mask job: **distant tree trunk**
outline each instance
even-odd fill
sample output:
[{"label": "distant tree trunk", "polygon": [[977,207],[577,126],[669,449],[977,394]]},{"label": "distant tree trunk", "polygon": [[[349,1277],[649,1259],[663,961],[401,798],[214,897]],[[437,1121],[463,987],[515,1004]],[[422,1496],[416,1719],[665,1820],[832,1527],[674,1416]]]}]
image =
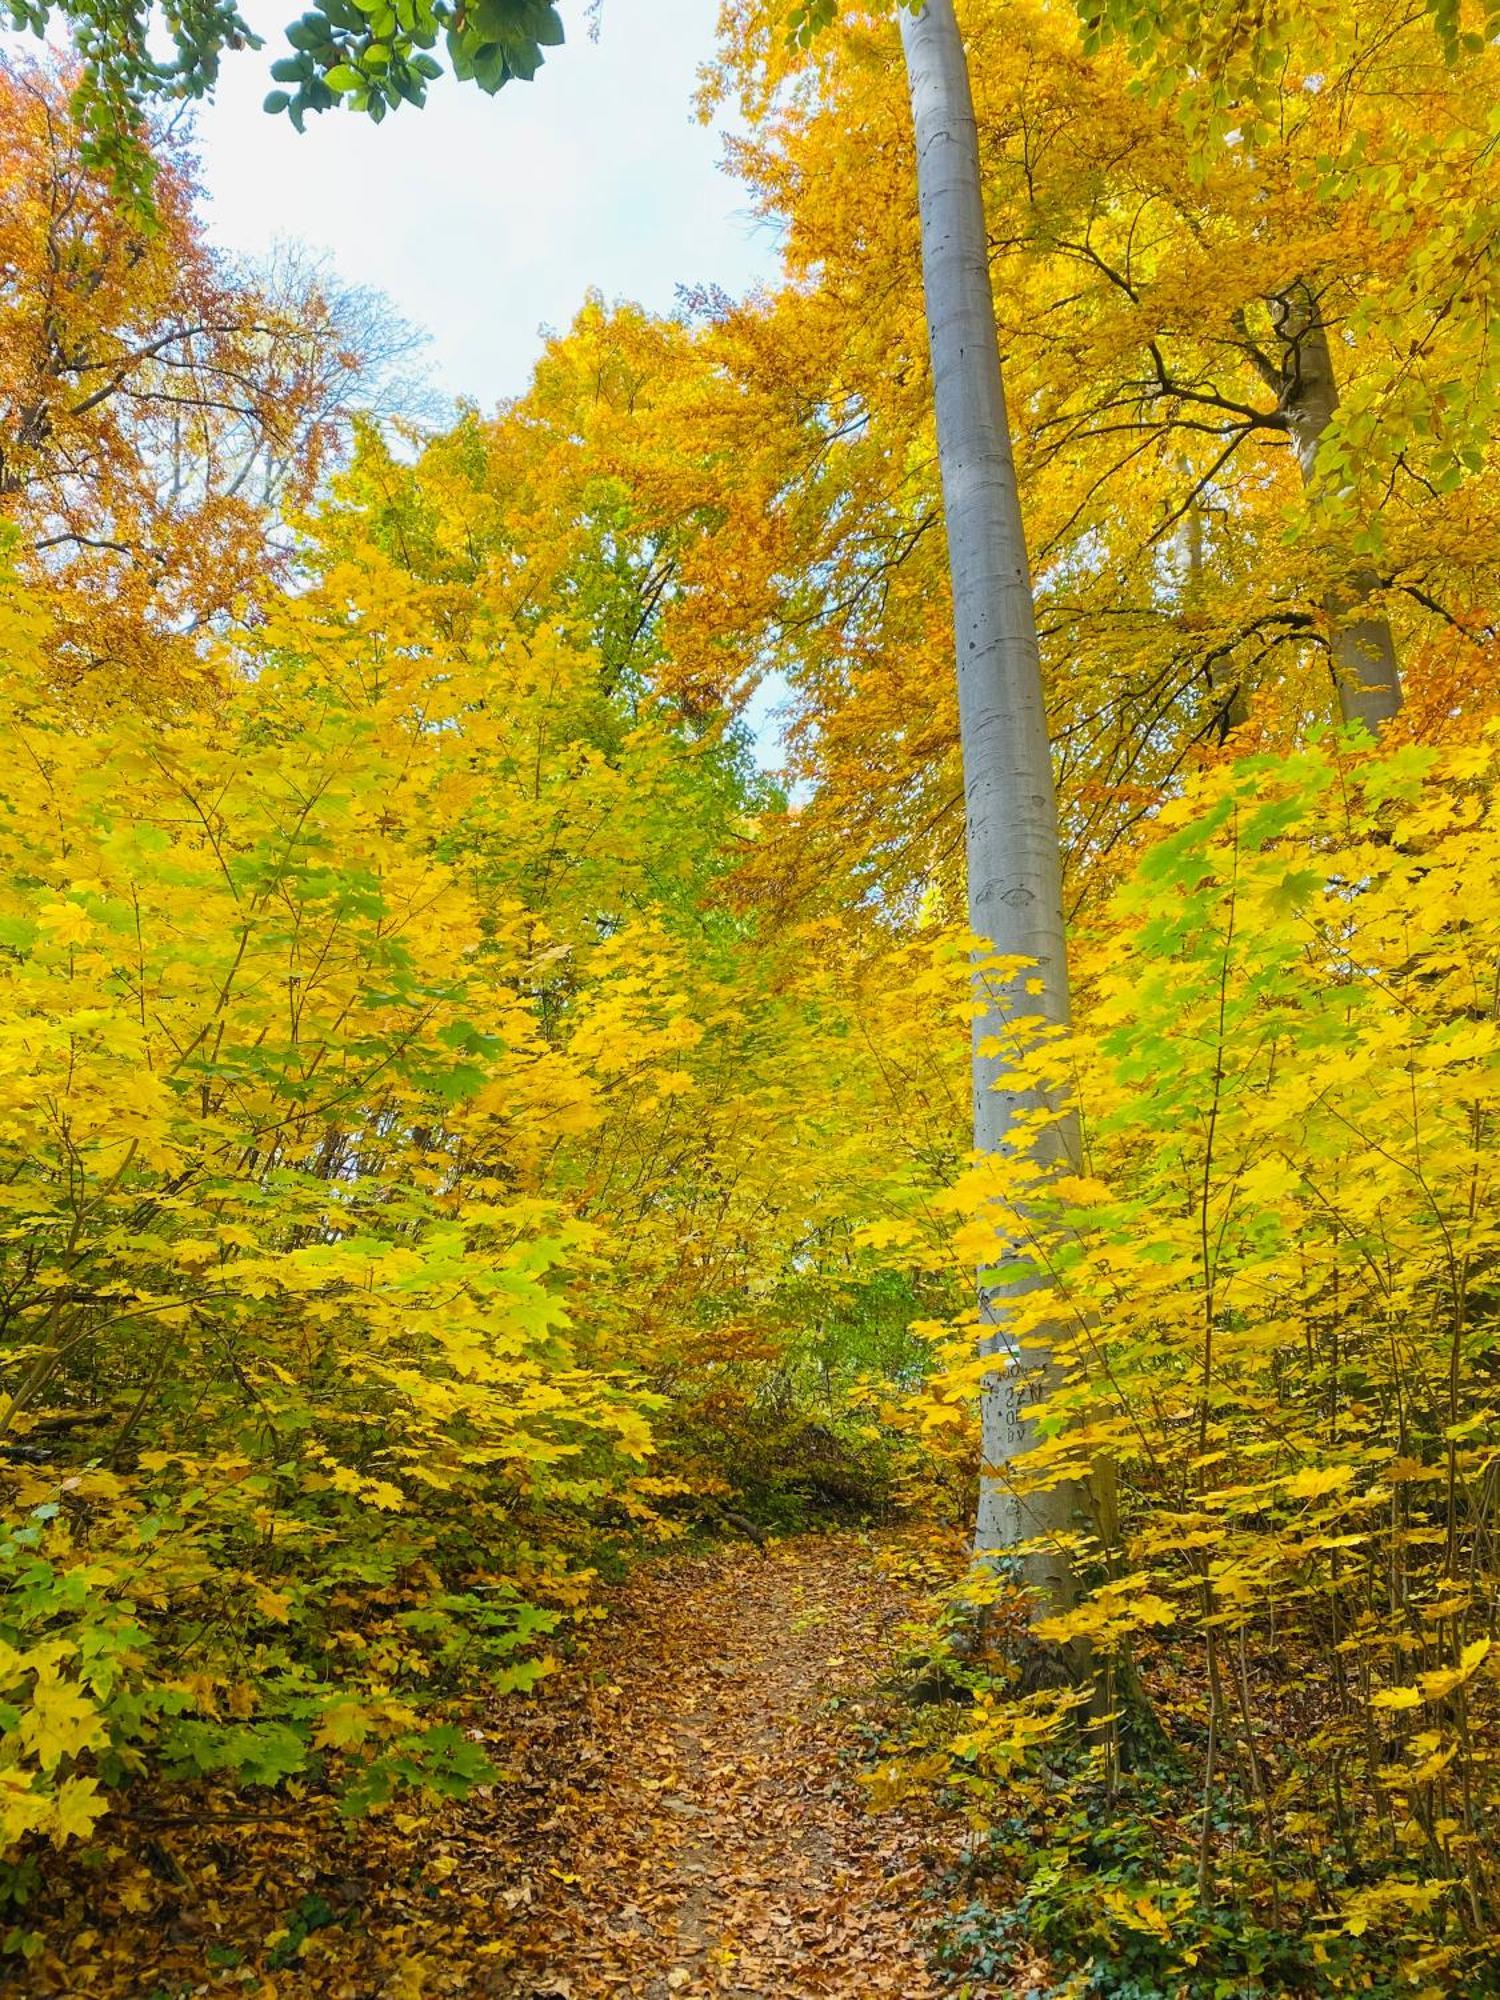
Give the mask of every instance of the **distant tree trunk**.
[{"label": "distant tree trunk", "polygon": [[[927,0],[919,12],[899,14],[915,132],[925,302],[933,372],[939,461],[950,564],[966,813],[968,912],[971,927],[1001,955],[1035,961],[1036,969],[1006,979],[975,970],[976,996],[983,1011],[974,1024],[973,1125],[976,1151],[1001,1154],[1017,1147],[1016,1122],[1037,1107],[1036,1093],[1012,1086],[1006,1050],[1012,1018],[1040,1013],[1053,1024],[1069,1020],[1058,823],[1032,591],[1000,368],[969,76],[952,0]],[[986,1351],[1008,1362],[990,1378],[982,1396],[982,1471],[975,1552],[994,1559],[1029,1539],[1048,1538],[1047,1552],[1025,1560],[1025,1577],[1053,1604],[1070,1601],[1074,1589],[1071,1564],[1059,1537],[1076,1524],[1079,1496],[1071,1488],[1018,1496],[1006,1475],[1035,1442],[1028,1407],[1053,1374],[1048,1346],[1015,1351],[1004,1331],[1006,1289],[981,1291]],[[1040,1146],[1050,1162],[1077,1154],[1076,1126],[1050,1126]],[[1026,994],[1027,979],[1043,980],[1041,997]]]},{"label": "distant tree trunk", "polygon": [[[1347,723],[1362,722],[1374,736],[1401,708],[1402,692],[1396,648],[1388,618],[1376,610],[1364,610],[1379,589],[1378,579],[1368,567],[1357,567],[1329,594],[1325,606],[1332,624],[1331,653],[1341,719]],[[1319,299],[1307,282],[1300,280],[1277,300],[1277,331],[1281,345],[1279,395],[1305,485],[1312,483],[1319,445],[1337,409],[1339,397],[1328,334]]]},{"label": "distant tree trunk", "polygon": [[[1211,656],[1207,670],[1210,691],[1214,704],[1212,726],[1219,745],[1225,744],[1231,732],[1247,720],[1248,710],[1241,677],[1223,665],[1222,660]],[[1185,521],[1186,563],[1185,598],[1188,610],[1195,610],[1201,592],[1204,573],[1204,508],[1200,497],[1191,504]]]}]

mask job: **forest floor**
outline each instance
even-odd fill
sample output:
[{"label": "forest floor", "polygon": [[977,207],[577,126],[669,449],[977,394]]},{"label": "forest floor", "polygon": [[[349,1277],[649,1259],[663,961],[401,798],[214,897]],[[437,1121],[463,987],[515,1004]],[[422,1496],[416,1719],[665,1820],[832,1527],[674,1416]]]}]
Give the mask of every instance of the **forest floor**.
[{"label": "forest floor", "polygon": [[49,1928],[58,1951],[32,1967],[30,1993],[137,1995],[143,2000],[235,1992],[266,2000],[427,2000],[455,1994],[494,2000],[678,2000],[713,1994],[751,2000],[923,2000],[953,1990],[931,1963],[935,1887],[961,1845],[962,1825],[918,1808],[872,1813],[860,1777],[894,1712],[881,1688],[915,1597],[901,1544],[825,1533],[645,1563],[609,1599],[609,1618],[584,1651],[530,1701],[503,1702],[485,1733],[502,1782],[436,1811],[386,1813],[353,1829],[303,1816],[258,1827],[166,1819],[115,1853],[102,1878]]}]

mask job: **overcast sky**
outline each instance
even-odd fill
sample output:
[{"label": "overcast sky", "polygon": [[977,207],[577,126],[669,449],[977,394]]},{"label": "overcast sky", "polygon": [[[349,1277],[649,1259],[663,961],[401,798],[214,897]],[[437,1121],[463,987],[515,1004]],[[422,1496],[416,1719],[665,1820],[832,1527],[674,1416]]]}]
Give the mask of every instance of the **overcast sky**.
[{"label": "overcast sky", "polygon": [[565,327],[589,287],[669,310],[677,284],[717,283],[736,296],[775,269],[774,238],[750,216],[743,192],[719,167],[723,133],[699,127],[691,110],[696,71],[712,50],[715,0],[603,0],[600,41],[588,41],[580,0],[563,0],[569,38],[529,84],[511,83],[493,98],[444,78],[420,114],[404,108],[376,129],[363,118],[335,113],[309,119],[305,137],[259,108],[294,0],[252,0],[243,11],[269,43],[260,55],[227,59],[216,102],[198,116],[198,137],[210,236],[227,250],[260,256],[280,237],[329,252],[344,279],[378,287],[433,339],[426,363],[438,387],[489,405],[525,387],[543,326]]}]

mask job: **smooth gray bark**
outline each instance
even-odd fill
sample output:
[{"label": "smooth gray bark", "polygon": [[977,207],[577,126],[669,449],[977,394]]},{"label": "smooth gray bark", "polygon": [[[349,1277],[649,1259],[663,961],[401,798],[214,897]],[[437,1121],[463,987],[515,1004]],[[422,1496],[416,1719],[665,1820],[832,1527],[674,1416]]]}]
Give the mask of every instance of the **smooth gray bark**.
[{"label": "smooth gray bark", "polygon": [[[1369,568],[1354,568],[1324,603],[1331,623],[1331,661],[1342,721],[1363,723],[1373,737],[1400,710],[1402,691],[1394,637],[1388,619],[1376,609],[1364,610],[1379,589],[1378,579]],[[1318,299],[1306,282],[1297,282],[1277,302],[1277,331],[1281,345],[1279,394],[1305,485],[1312,484],[1319,445],[1338,408],[1338,386],[1325,322]]]},{"label": "smooth gray bark", "polygon": [[[918,12],[899,15],[915,132],[924,289],[934,384],[937,438],[951,577],[966,821],[968,911],[971,928],[1003,956],[1035,960],[1035,968],[1007,981],[976,972],[976,995],[983,1010],[974,1027],[973,1124],[976,1151],[1003,1154],[1017,1145],[1016,1120],[1037,1108],[1037,1096],[1012,1084],[1007,1054],[984,1054],[985,1042],[1007,1043],[1012,1019],[1038,1013],[1057,1025],[1069,1020],[1059,834],[1031,583],[1008,424],[990,283],[975,122],[964,51],[951,0],[927,0]],[[1078,1495],[1068,1487],[1028,1496],[1017,1495],[1006,1473],[1035,1441],[1027,1407],[1053,1372],[1047,1346],[1015,1351],[1005,1338],[1004,1287],[980,1291],[988,1351],[1006,1359],[982,1394],[982,1473],[975,1546],[984,1557],[999,1557],[1023,1541],[1048,1537],[1047,1551],[1026,1559],[1025,1574],[1054,1604],[1072,1596],[1071,1566],[1058,1537],[1075,1524]],[[1040,1145],[1050,1161],[1076,1154],[1076,1129],[1065,1124],[1050,1126]],[[1043,980],[1040,998],[1025,993],[1026,980]]]}]

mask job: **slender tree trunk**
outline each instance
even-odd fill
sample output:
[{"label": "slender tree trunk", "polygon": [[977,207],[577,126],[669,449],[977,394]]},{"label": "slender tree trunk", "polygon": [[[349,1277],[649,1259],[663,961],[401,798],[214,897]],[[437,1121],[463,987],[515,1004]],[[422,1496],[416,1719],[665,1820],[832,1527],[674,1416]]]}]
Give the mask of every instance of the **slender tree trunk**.
[{"label": "slender tree trunk", "polygon": [[[1241,679],[1231,671],[1226,671],[1222,663],[1211,659],[1208,668],[1209,687],[1215,704],[1213,724],[1218,743],[1223,745],[1232,731],[1248,719],[1248,711]],[[1185,595],[1188,609],[1195,609],[1201,593],[1205,568],[1204,553],[1204,509],[1201,498],[1192,502],[1185,524],[1186,564]]]},{"label": "slender tree trunk", "polygon": [[[1402,691],[1394,637],[1387,617],[1368,606],[1380,586],[1372,570],[1354,568],[1325,601],[1332,628],[1332,665],[1342,721],[1362,722],[1374,736],[1401,708]],[[1328,336],[1318,299],[1308,284],[1299,280],[1278,301],[1277,329],[1281,344],[1279,399],[1288,424],[1305,486],[1312,483],[1319,444],[1338,407],[1338,388]]]},{"label": "slender tree trunk", "polygon": [[[938,447],[951,576],[966,817],[968,911],[971,928],[1003,957],[1034,961],[1036,970],[1006,978],[975,969],[976,997],[983,1012],[974,1023],[973,1124],[976,1151],[1001,1154],[1017,1147],[1016,1122],[1037,1108],[1037,1095],[1010,1082],[1010,1021],[1039,1013],[1059,1025],[1069,1017],[1058,825],[1031,584],[1003,388],[990,284],[975,124],[963,47],[951,0],[927,0],[919,12],[899,14],[915,131],[924,287],[934,383]],[[1047,1552],[1025,1559],[1026,1577],[1053,1603],[1070,1601],[1074,1584],[1066,1550],[1055,1539],[1075,1524],[1079,1496],[1071,1488],[1018,1496],[1006,1474],[1034,1442],[1028,1406],[1053,1373],[1048,1346],[1016,1350],[1004,1331],[1007,1288],[981,1290],[985,1351],[1004,1359],[982,1395],[982,1470],[975,1552],[992,1559],[1026,1541],[1044,1537]],[[1040,1146],[1053,1162],[1077,1153],[1076,1126],[1049,1126]],[[1026,981],[1043,980],[1041,997],[1026,994]]]}]

